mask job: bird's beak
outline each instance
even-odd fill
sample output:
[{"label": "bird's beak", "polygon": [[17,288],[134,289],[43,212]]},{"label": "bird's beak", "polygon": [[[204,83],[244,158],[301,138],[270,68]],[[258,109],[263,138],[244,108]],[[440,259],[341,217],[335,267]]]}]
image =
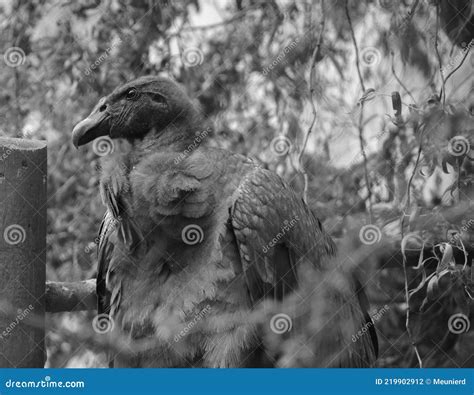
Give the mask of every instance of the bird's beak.
[{"label": "bird's beak", "polygon": [[101,136],[109,135],[110,130],[109,119],[109,115],[106,110],[101,110],[105,104],[102,99],[89,116],[77,124],[72,131],[72,138],[74,146],[77,148]]}]

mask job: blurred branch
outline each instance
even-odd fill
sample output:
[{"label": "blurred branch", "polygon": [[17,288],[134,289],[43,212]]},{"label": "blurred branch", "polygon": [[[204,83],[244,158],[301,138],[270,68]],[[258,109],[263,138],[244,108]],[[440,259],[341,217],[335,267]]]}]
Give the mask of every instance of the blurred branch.
[{"label": "blurred branch", "polygon": [[362,74],[361,73],[359,55],[359,51],[354,31],[351,17],[349,11],[348,4],[348,0],[346,0],[345,3],[345,11],[348,22],[352,40],[354,45],[355,53],[356,66],[358,74],[360,84],[363,92],[365,92],[365,86],[363,80]]},{"label": "blurred branch", "polygon": [[441,56],[439,52],[438,44],[439,26],[439,5],[437,2],[436,7],[436,25],[435,46],[435,50],[437,57],[439,65],[439,70],[442,83],[442,86],[440,90],[439,96],[439,100],[442,101],[444,107],[445,101],[445,81],[443,73],[443,69]]},{"label": "blurred branch", "polygon": [[96,293],[96,279],[90,279],[85,281],[75,282],[55,282],[47,281],[46,284],[46,298],[45,296],[46,312],[52,313],[69,311],[92,310],[96,309],[97,302]]},{"label": "blurred branch", "polygon": [[[368,173],[367,161],[367,157],[364,146],[365,144],[363,133],[363,114],[364,104],[363,100],[360,104],[359,122],[358,126],[360,147],[363,158],[364,166],[364,176],[367,188],[368,194],[368,208],[371,221],[372,219],[372,200],[371,202],[372,193]],[[353,27],[352,20],[350,16],[348,4],[348,0],[345,0],[345,10],[355,51],[356,59],[356,66],[363,95],[366,91],[360,67],[359,55],[359,51]]]},{"label": "blurred branch", "polygon": [[[48,281],[46,284],[46,311],[51,313],[71,311],[90,310],[96,309],[96,279],[90,279],[85,281],[73,282],[54,282]],[[378,267],[384,269],[402,269],[404,257],[400,249],[400,239],[395,238],[377,248],[376,259]],[[436,245],[426,245],[421,249],[413,248],[405,250],[406,262],[406,267],[416,267],[419,263],[420,252],[423,252],[423,256],[426,260],[425,267],[435,269],[439,261],[443,254],[441,246]],[[466,260],[465,253],[459,248],[453,248],[453,259],[457,262],[462,262]],[[471,246],[466,246],[467,260],[467,266],[471,266],[474,258],[474,248]],[[374,254],[373,249],[365,248],[371,251],[369,255]]]},{"label": "blurred branch", "polygon": [[306,133],[303,145],[299,155],[298,161],[301,173],[303,174],[304,180],[304,186],[303,199],[307,204],[308,180],[308,176],[302,162],[304,153],[311,133],[315,124],[317,116],[316,104],[315,104],[313,96],[314,96],[314,71],[316,64],[316,60],[318,59],[324,31],[325,23],[324,0],[321,0],[321,5],[322,15],[320,25],[320,32],[317,44],[313,52],[311,59],[309,75],[309,96],[312,109],[312,120],[310,125]]}]

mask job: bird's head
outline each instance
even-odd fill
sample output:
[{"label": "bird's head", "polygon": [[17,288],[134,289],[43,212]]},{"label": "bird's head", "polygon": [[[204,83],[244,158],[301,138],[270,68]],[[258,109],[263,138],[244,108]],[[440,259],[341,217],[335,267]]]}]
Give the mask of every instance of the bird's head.
[{"label": "bird's head", "polygon": [[73,142],[76,147],[86,144],[101,136],[107,136],[111,138],[142,139],[151,132],[158,134],[172,125],[176,126],[175,131],[183,133],[188,132],[181,126],[195,124],[199,114],[191,100],[178,84],[169,79],[158,77],[141,77],[117,88],[109,95],[100,100],[87,118],[78,123],[73,130]]}]

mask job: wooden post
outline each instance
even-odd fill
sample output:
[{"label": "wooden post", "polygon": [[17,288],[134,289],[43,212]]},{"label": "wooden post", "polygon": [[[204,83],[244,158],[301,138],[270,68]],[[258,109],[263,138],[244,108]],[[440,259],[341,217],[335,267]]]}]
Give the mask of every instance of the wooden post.
[{"label": "wooden post", "polygon": [[45,358],[44,335],[44,308],[46,245],[46,196],[47,174],[47,151],[46,142],[0,137],[0,367],[44,367]]}]

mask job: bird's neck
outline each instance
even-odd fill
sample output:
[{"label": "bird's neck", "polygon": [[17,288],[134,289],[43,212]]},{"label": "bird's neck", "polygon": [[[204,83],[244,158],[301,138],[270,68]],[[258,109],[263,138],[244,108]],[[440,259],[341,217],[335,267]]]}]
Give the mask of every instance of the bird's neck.
[{"label": "bird's neck", "polygon": [[144,156],[150,153],[163,152],[174,152],[178,153],[187,152],[199,148],[201,144],[205,144],[210,135],[211,131],[210,127],[206,127],[203,123],[199,122],[193,125],[189,123],[174,123],[158,131],[157,130],[153,130],[149,133],[140,141],[136,143],[136,150],[143,152]]}]

